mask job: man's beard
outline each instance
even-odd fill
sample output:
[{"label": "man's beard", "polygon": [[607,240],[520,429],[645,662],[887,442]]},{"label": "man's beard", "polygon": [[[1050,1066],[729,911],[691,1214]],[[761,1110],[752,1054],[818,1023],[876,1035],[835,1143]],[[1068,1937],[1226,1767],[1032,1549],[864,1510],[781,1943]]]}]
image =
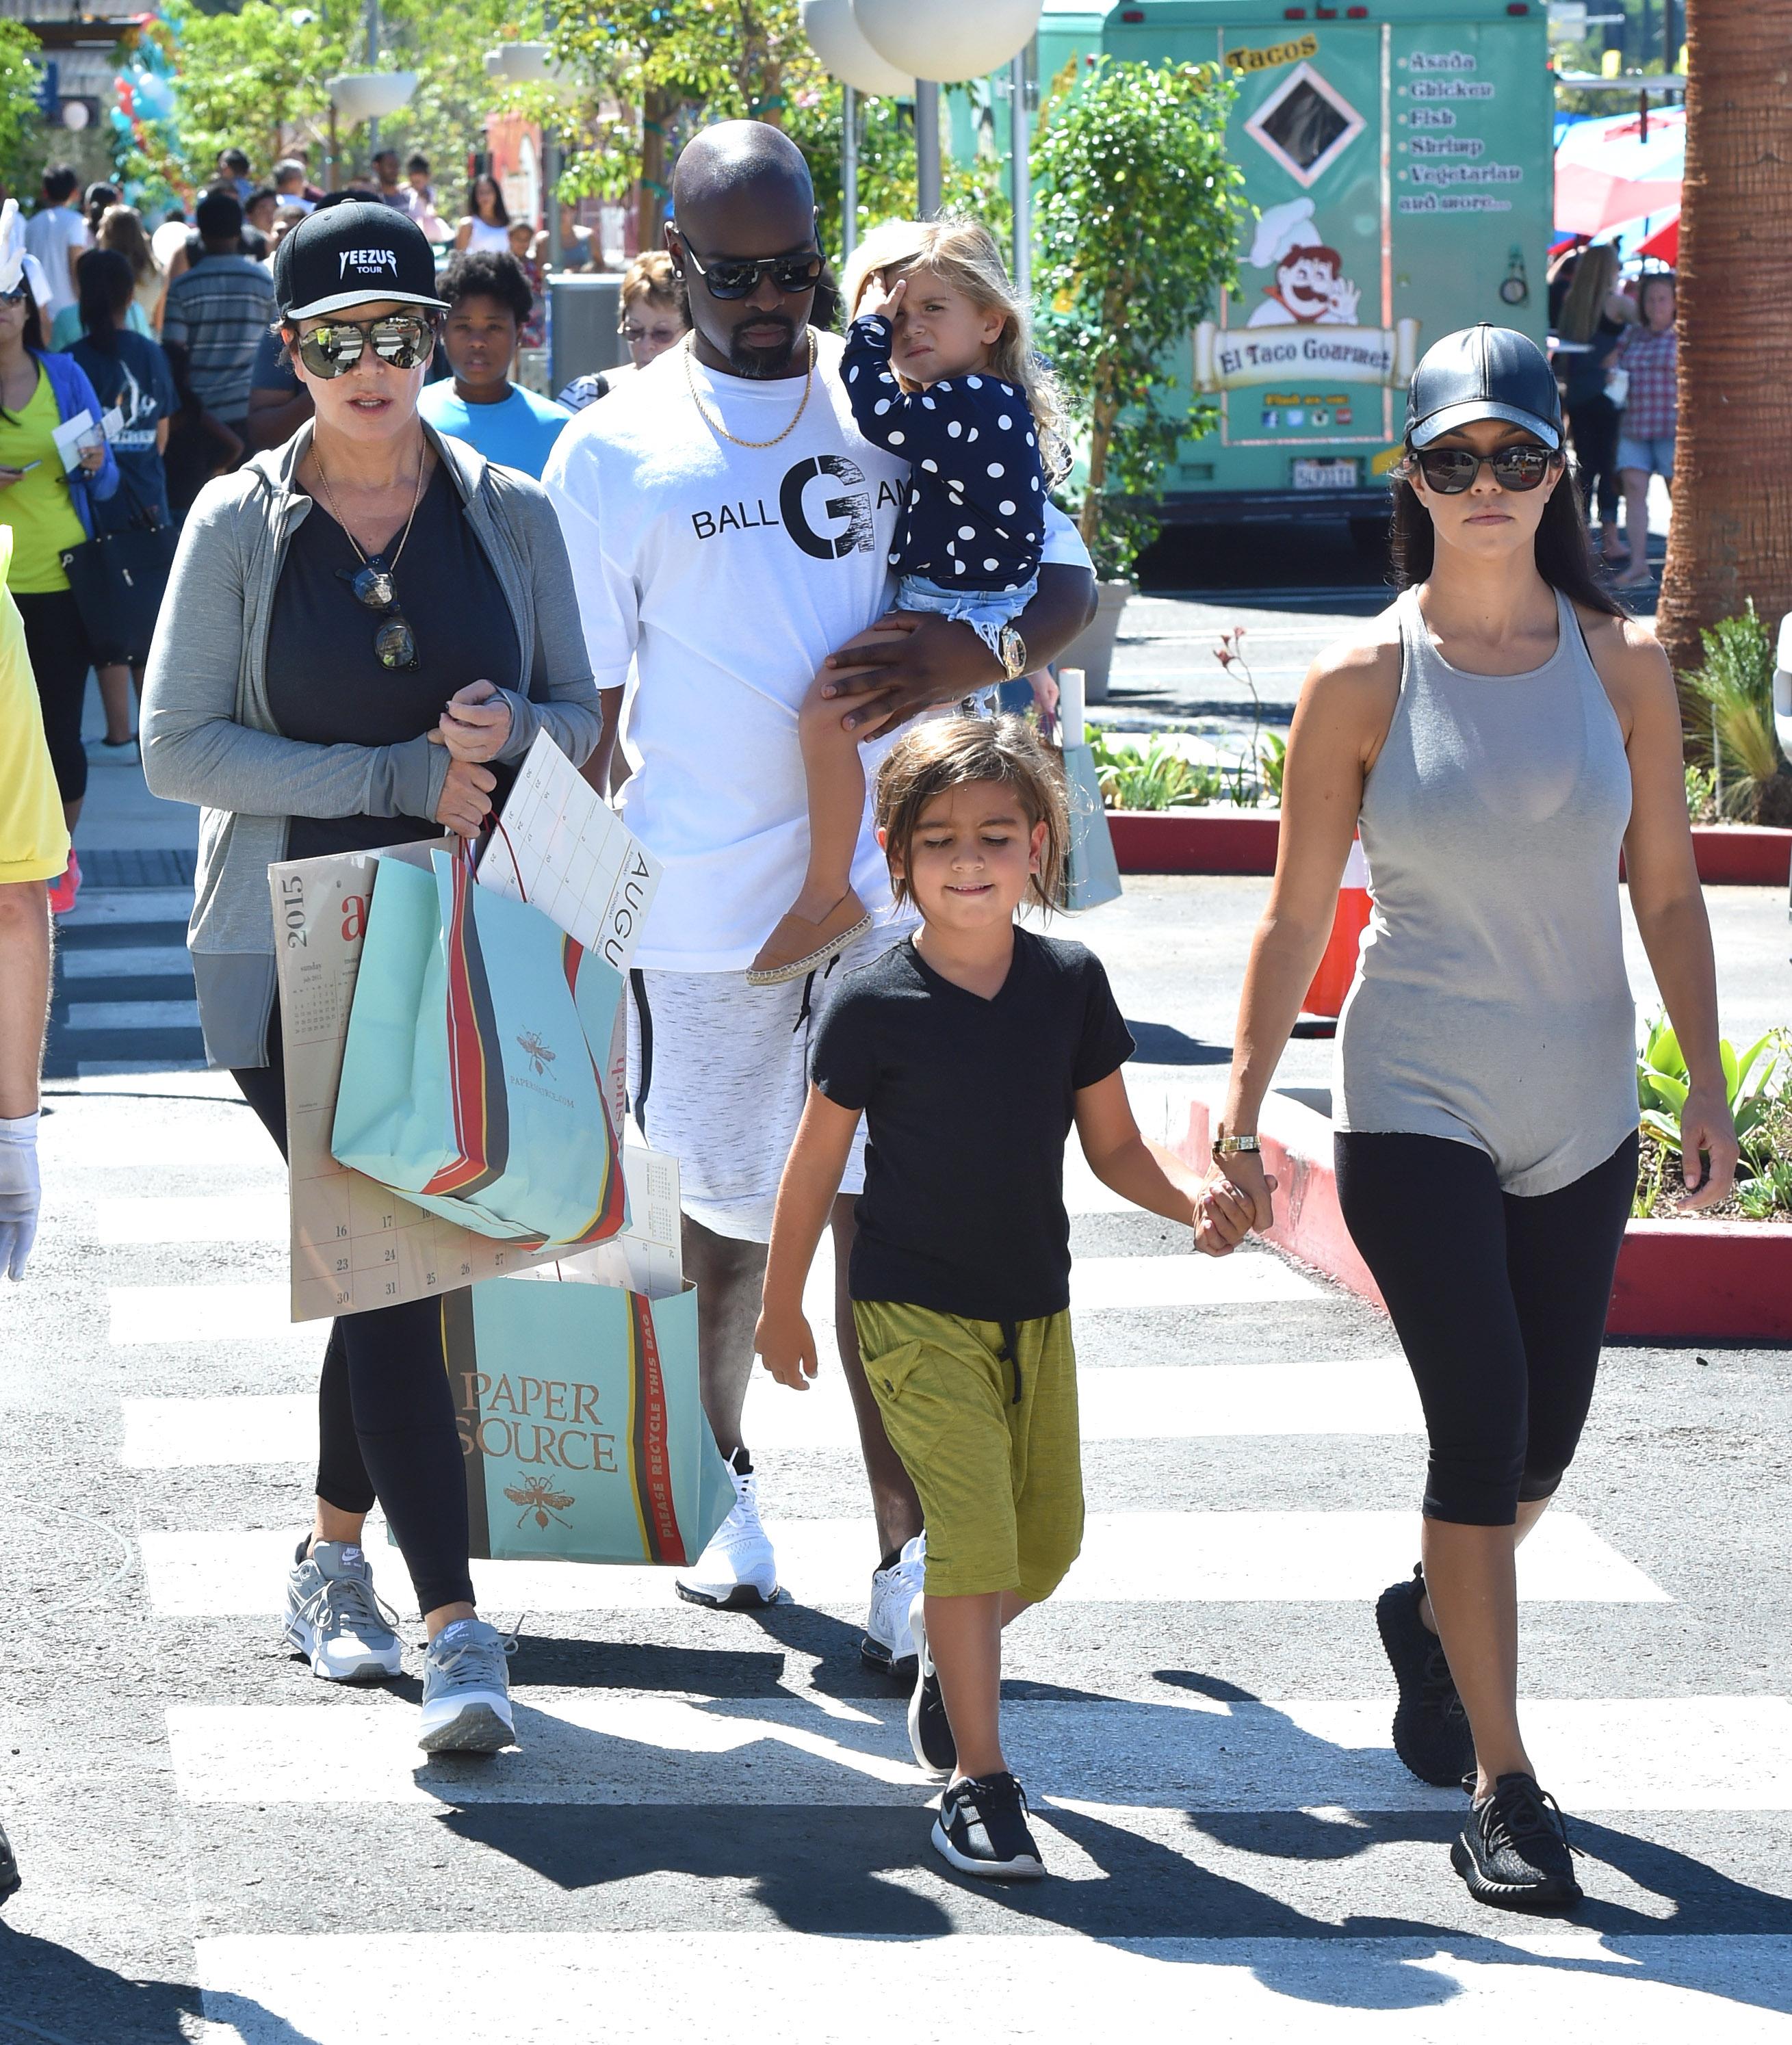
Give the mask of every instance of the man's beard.
[{"label": "man's beard", "polygon": [[785,330],[785,340],[774,346],[751,348],[741,341],[739,328],[731,333],[728,352],[730,368],[735,373],[745,378],[764,379],[779,378],[789,371],[799,333],[795,323],[784,315],[768,315],[757,321],[757,325],[769,326],[776,323]]}]

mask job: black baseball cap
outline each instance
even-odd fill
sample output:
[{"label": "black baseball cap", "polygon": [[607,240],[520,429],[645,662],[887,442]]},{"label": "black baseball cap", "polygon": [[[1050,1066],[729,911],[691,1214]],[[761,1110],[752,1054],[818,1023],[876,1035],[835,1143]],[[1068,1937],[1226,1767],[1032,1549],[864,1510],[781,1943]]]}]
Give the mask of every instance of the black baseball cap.
[{"label": "black baseball cap", "polygon": [[428,240],[411,218],[383,203],[355,201],[316,210],[288,232],[276,251],[273,275],[279,316],[286,321],[328,314],[375,300],[391,301],[444,311],[447,302],[437,294],[434,256]]},{"label": "black baseball cap", "polygon": [[1552,450],[1561,448],[1563,435],[1559,390],[1546,356],[1532,340],[1516,330],[1482,323],[1447,336],[1432,345],[1419,362],[1410,382],[1407,440],[1414,449],[1424,448],[1442,435],[1476,421],[1496,419],[1527,428]]}]

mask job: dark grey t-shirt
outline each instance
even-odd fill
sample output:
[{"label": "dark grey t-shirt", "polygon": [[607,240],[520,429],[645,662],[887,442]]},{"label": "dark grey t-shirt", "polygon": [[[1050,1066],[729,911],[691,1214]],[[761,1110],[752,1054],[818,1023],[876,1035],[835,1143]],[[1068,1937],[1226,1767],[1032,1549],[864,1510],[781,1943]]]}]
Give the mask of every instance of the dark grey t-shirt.
[{"label": "dark grey t-shirt", "polygon": [[[319,745],[349,743],[373,747],[399,743],[434,729],[449,698],[477,679],[514,690],[521,659],[514,625],[501,586],[469,524],[448,471],[438,463],[393,575],[399,607],[415,635],[418,664],[415,670],[387,669],[374,653],[374,636],[385,618],[354,597],[349,580],[362,563],[348,536],[319,500],[291,537],[276,587],[267,645],[267,684],[271,711],[283,735]],[[337,818],[292,818],[287,856],[294,860],[437,836],[440,825],[415,817],[354,815]],[[492,801],[501,800],[513,770],[494,769],[500,779]]]},{"label": "dark grey t-shirt", "polygon": [[815,1084],[835,1104],[866,1113],[866,1188],[858,1200],[849,1290],[854,1300],[895,1300],[970,1319],[1019,1322],[1054,1315],[1069,1306],[1069,1225],[1062,1195],[1063,1154],[1077,1092],[1122,1066],[1135,1048],[1099,960],[1084,946],[1017,928],[1011,972],[997,996],[987,1000],[942,978],[905,941],[849,976],[818,1030],[810,1065]]}]

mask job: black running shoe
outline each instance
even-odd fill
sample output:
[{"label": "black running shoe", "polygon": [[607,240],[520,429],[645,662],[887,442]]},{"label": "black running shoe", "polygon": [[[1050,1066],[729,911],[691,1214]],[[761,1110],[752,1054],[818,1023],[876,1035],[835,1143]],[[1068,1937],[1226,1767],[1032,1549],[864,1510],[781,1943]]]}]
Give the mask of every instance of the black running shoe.
[{"label": "black running shoe", "polygon": [[927,1644],[924,1608],[917,1600],[912,1619],[912,1637],[915,1646],[916,1674],[908,1713],[908,1732],[917,1763],[923,1770],[937,1776],[950,1776],[957,1760],[955,1742],[944,1705],[936,1670]]},{"label": "black running shoe", "polygon": [[1393,1743],[1398,1757],[1420,1780],[1436,1787],[1455,1787],[1474,1764],[1472,1734],[1439,1639],[1420,1619],[1418,1607],[1424,1592],[1421,1567],[1416,1567],[1412,1578],[1392,1585],[1382,1593],[1375,1608],[1378,1627],[1398,1685],[1399,1700],[1393,1722]]},{"label": "black running shoe", "polygon": [[17,1862],[3,1829],[0,1827],[0,1904],[3,1904],[22,1885]]},{"label": "black running shoe", "polygon": [[1567,1911],[1582,1901],[1583,1893],[1573,1872],[1571,1848],[1560,1807],[1529,1775],[1515,1772],[1499,1777],[1491,1797],[1472,1808],[1469,1821],[1451,1848],[1452,1864],[1476,1900],[1497,1908],[1544,1912]]},{"label": "black running shoe", "polygon": [[1030,1880],[1041,1877],[1046,1870],[1027,1823],[1028,1810],[1024,1789],[1012,1773],[1005,1772],[983,1778],[963,1778],[943,1792],[931,1837],[935,1847],[951,1866],[965,1874],[995,1880]]}]

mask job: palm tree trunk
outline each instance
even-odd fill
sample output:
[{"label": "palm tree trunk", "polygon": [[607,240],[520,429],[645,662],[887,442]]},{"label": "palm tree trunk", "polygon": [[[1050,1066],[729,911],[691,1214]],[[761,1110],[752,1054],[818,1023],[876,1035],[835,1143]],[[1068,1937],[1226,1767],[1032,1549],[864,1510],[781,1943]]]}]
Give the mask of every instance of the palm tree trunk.
[{"label": "palm tree trunk", "polygon": [[1787,51],[1792,51],[1792,0],[1688,0],[1687,146],[1679,241],[1679,402],[1672,526],[1656,630],[1676,669],[1697,664],[1700,628],[1741,612],[1750,596],[1771,629],[1792,606],[1792,386],[1783,363],[1786,316],[1779,283],[1792,239],[1792,127],[1788,125]]},{"label": "palm tree trunk", "polygon": [[665,126],[673,110],[670,96],[656,88],[645,93],[642,114],[642,175],[637,195],[637,249],[642,254],[657,250],[663,245],[661,230],[669,194],[666,177],[667,168]]}]

